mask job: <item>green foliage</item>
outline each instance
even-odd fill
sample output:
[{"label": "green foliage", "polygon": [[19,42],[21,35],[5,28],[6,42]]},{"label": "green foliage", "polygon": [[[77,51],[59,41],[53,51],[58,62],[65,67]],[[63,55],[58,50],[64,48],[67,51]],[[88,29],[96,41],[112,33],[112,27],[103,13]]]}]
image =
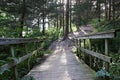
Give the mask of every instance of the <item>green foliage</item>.
[{"label": "green foliage", "polygon": [[96,77],[103,77],[107,76],[110,77],[110,72],[109,74],[106,70],[102,69],[96,72]]},{"label": "green foliage", "polygon": [[111,53],[111,57],[113,58],[113,62],[111,64],[110,70],[112,77],[111,75],[112,79],[113,80],[119,80],[120,78],[120,48],[118,52],[119,53]]},{"label": "green foliage", "polygon": [[[77,26],[86,25],[89,21],[91,17],[91,11],[90,10],[93,5],[89,0],[88,1],[81,3],[83,2],[79,3],[81,4],[75,5],[73,11],[74,9],[74,21],[73,19],[74,22]],[[89,13],[89,14],[88,15],[88,13]]]},{"label": "green foliage", "polygon": [[25,76],[21,79],[19,80],[35,80],[34,77],[28,75],[26,76]]}]

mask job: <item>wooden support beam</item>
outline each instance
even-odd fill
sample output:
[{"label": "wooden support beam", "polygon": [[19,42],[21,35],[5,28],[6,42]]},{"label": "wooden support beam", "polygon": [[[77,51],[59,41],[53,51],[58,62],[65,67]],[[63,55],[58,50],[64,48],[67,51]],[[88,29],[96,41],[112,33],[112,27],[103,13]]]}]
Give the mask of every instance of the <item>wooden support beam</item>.
[{"label": "wooden support beam", "polygon": [[106,62],[111,63],[112,62],[112,58],[108,56],[98,53],[91,51],[83,48],[79,49],[83,52],[85,52],[87,54],[91,55],[100,59]]},{"label": "wooden support beam", "polygon": [[[90,67],[92,67],[92,57],[93,56],[89,55],[89,59]],[[91,50],[91,40],[89,38],[89,50]]]},{"label": "wooden support beam", "polygon": [[[83,41],[84,48],[86,48],[85,38]],[[83,54],[83,59],[85,62],[85,54]]]},{"label": "wooden support beam", "polygon": [[79,56],[81,59],[81,49],[80,51],[81,45],[81,40],[79,38]]},{"label": "wooden support beam", "polygon": [[[108,49],[108,39],[105,39],[105,55],[108,56],[109,56]],[[108,72],[109,70],[109,63],[107,61],[105,64],[105,68]]]}]

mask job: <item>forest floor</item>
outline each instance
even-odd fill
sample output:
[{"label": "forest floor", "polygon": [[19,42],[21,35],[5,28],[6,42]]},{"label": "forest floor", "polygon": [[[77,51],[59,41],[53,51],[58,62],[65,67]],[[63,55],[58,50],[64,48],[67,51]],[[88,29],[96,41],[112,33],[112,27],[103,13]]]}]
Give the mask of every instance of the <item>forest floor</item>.
[{"label": "forest floor", "polygon": [[94,71],[93,71],[83,62],[78,60],[78,59],[74,53],[72,52],[72,48],[74,47],[70,46],[71,41],[68,39],[64,41],[56,41],[52,44],[51,48],[53,51],[52,53],[42,64],[38,65],[31,70],[28,75],[32,75],[36,80],[94,80],[95,75]]}]

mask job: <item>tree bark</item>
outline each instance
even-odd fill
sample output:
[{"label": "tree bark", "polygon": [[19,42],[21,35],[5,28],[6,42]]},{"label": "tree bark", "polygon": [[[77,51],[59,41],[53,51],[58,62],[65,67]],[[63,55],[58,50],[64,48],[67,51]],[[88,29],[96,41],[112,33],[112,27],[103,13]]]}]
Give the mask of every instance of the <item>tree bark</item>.
[{"label": "tree bark", "polygon": [[116,1],[112,0],[112,11],[113,9],[112,14],[112,18],[114,26],[115,28],[115,2]]},{"label": "tree bark", "polygon": [[108,9],[107,4],[107,0],[105,0],[105,20],[108,20]]},{"label": "tree bark", "polygon": [[111,4],[111,0],[109,0],[109,22],[111,19],[111,9],[112,5]]},{"label": "tree bark", "polygon": [[43,26],[42,33],[44,36],[45,32],[45,3],[43,6]]},{"label": "tree bark", "polygon": [[72,2],[70,0],[70,10],[71,8],[69,15],[70,13],[70,21],[69,19],[70,23],[69,21],[70,25],[70,32],[73,32],[72,28],[72,24],[71,20],[72,16],[71,17],[72,13],[72,8],[71,10],[72,6]]},{"label": "tree bark", "polygon": [[23,37],[22,34],[23,29],[24,25],[25,18],[26,12],[26,4],[25,0],[23,0],[22,5],[22,12],[20,20],[20,28],[19,37]]},{"label": "tree bark", "polygon": [[66,22],[65,33],[63,39],[64,40],[68,38],[69,28],[69,0],[67,0],[66,9]]},{"label": "tree bark", "polygon": [[101,5],[100,7],[100,2],[101,1],[97,0],[97,6],[98,12],[97,10],[98,14],[97,12],[98,16],[98,20],[100,23],[101,19],[101,7],[100,9]]},{"label": "tree bark", "polygon": [[[62,21],[63,27],[63,36],[64,34],[65,30],[64,23],[65,25],[64,18],[65,18],[64,15],[65,11],[64,10],[64,4],[63,7],[63,20],[62,18],[63,23]],[[64,2],[64,0],[63,0],[63,4]]]}]

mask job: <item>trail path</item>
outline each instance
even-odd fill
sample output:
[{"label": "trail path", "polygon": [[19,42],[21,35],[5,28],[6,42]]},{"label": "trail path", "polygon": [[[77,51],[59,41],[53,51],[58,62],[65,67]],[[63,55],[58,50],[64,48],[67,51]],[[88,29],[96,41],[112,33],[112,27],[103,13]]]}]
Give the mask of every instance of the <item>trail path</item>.
[{"label": "trail path", "polygon": [[28,75],[32,75],[36,80],[94,80],[94,76],[95,76],[94,72],[86,65],[82,62],[80,60],[80,63],[74,53],[72,53],[72,50],[70,46],[69,48],[69,41],[64,41],[62,42],[57,42],[53,43],[53,46],[55,46],[53,53],[52,52],[51,56],[48,57],[45,62],[39,65],[38,65],[31,70]]}]

